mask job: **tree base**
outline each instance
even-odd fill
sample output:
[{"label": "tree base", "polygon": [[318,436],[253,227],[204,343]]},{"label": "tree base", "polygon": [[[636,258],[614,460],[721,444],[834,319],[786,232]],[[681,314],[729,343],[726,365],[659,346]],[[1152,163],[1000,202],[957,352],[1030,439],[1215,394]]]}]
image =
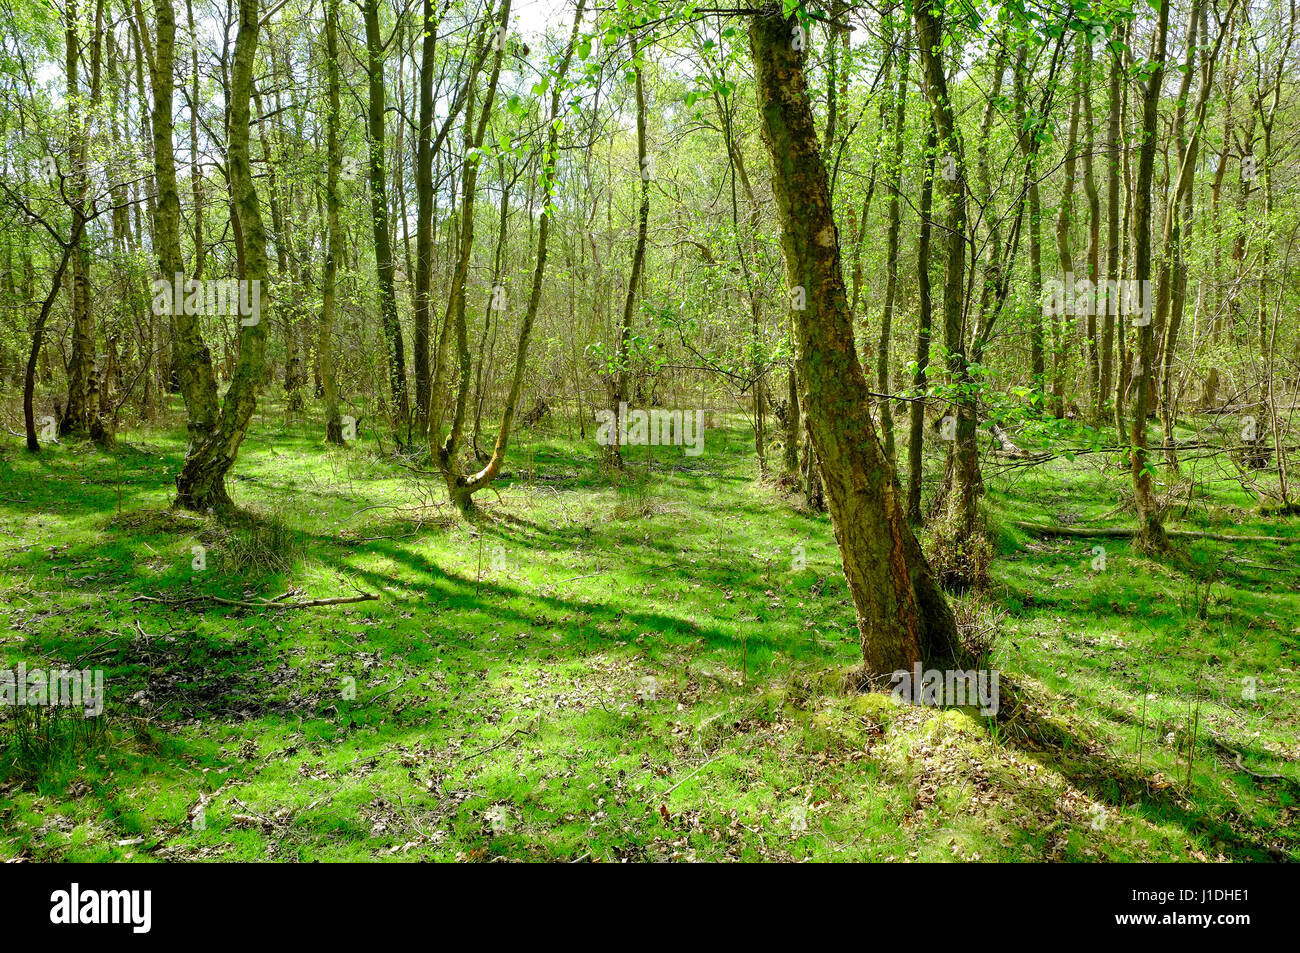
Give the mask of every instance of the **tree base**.
[{"label": "tree base", "polygon": [[233,503],[224,485],[224,477],[208,478],[187,478],[184,469],[177,479],[177,495],[170,506],[175,509],[183,509],[195,512],[206,512],[210,510],[225,510],[233,507]]}]

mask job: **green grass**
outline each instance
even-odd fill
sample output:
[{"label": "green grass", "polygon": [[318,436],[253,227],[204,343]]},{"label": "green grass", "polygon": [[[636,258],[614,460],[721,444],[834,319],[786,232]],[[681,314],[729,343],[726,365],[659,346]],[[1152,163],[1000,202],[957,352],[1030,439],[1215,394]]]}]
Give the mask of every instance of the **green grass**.
[{"label": "green grass", "polygon": [[[968,709],[906,708],[887,696],[844,696],[835,678],[859,658],[856,625],[828,518],[804,513],[755,475],[751,438],[739,419],[709,431],[704,456],[658,447],[614,478],[600,470],[598,448],[559,429],[519,434],[498,493],[483,493],[476,523],[453,516],[439,486],[362,448],[326,449],[319,433],[262,415],[229,483],[242,512],[225,518],[168,512],[184,431],[127,433],[111,455],[85,445],[55,446],[31,458],[11,439],[0,454],[0,585],[5,590],[2,663],[104,669],[108,700],[96,730],[57,734],[42,754],[20,747],[11,712],[0,719],[0,857],[40,860],[760,860],[1187,860],[1300,858],[1296,814],[1300,565],[1295,548],[1185,541],[1169,560],[1137,558],[1123,540],[1041,540],[1013,528],[1014,521],[1125,521],[1125,474],[1104,454],[987,475],[990,530],[996,545],[992,591],[958,605],[962,619],[997,631],[991,663],[1002,672],[1003,711],[995,721]],[[1180,527],[1299,537],[1300,519],[1262,517],[1213,461],[1196,461],[1194,499],[1170,514]],[[244,609],[206,601],[343,596],[374,591],[381,601],[295,610]],[[194,546],[206,548],[207,569],[192,569]],[[1106,569],[1093,569],[1095,543],[1106,546]],[[806,567],[792,569],[794,547],[804,547]]]}]

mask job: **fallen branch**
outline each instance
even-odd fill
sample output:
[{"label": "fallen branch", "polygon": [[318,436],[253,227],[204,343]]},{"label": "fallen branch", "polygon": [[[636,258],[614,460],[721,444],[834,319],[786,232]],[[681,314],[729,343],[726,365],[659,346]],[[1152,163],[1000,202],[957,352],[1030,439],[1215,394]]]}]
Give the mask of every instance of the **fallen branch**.
[{"label": "fallen branch", "polygon": [[657,794],[653,794],[651,798],[646,799],[652,801],[657,800],[661,800],[665,798],[719,759],[716,757],[707,761],[681,779],[676,783],[666,790]]},{"label": "fallen branch", "polygon": [[1034,455],[1016,445],[1004,428],[994,421],[990,421],[992,434],[999,445],[1001,452],[1006,455],[1021,458],[1028,458]]},{"label": "fallen branch", "polygon": [[[1137,530],[1123,527],[1071,527],[1025,522],[1014,522],[1014,526],[1037,535],[1053,537],[1108,538],[1130,538],[1136,535]],[[1292,538],[1265,536],[1245,536],[1221,534],[1199,531],[1172,529],[1165,529],[1166,535],[1171,537],[1201,539],[1226,542],[1247,543],[1264,543],[1282,545],[1300,544],[1300,537]]]},{"label": "fallen branch", "polygon": [[327,598],[292,602],[278,601],[284,599],[284,595],[269,600],[265,599],[253,601],[234,600],[212,595],[206,595],[177,600],[168,600],[143,595],[135,597],[131,601],[146,601],[173,606],[188,605],[196,602],[209,601],[236,607],[259,609],[293,609],[318,607],[378,600],[380,597],[376,594],[364,592],[356,596]]},{"label": "fallen branch", "polygon": [[1237,768],[1257,779],[1263,780],[1284,778],[1284,775],[1275,773],[1274,774],[1258,773],[1246,767],[1243,762],[1243,757],[1241,752],[1220,740],[1217,736],[1210,735],[1215,746],[1235,757],[1235,764]]}]

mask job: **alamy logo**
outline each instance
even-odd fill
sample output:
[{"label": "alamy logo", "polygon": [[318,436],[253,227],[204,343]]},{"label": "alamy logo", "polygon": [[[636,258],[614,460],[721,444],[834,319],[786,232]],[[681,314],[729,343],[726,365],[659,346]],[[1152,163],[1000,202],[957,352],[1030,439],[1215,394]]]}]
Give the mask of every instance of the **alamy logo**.
[{"label": "alamy logo", "polygon": [[153,313],[157,316],[180,315],[239,315],[241,326],[249,327],[259,325],[262,300],[260,280],[247,281],[232,279],[203,280],[193,279],[186,280],[178,272],[173,279],[159,278],[153,282]]},{"label": "alamy logo", "polygon": [[611,410],[596,411],[597,428],[596,439],[600,446],[622,445],[637,446],[684,446],[686,456],[700,456],[704,447],[703,411],[635,410],[629,411],[626,402],[621,402],[617,415]]},{"label": "alamy logo", "polygon": [[936,707],[977,705],[982,716],[994,715],[999,709],[999,672],[982,670],[922,670],[919,662],[914,664],[913,671],[898,670],[891,674],[892,696],[903,703]]},{"label": "alamy logo", "polygon": [[104,670],[34,669],[28,670],[25,662],[20,662],[16,670],[0,670],[0,707],[62,707],[81,708],[86,717],[94,717],[102,714],[104,698]]},{"label": "alamy logo", "polygon": [[64,925],[89,924],[130,924],[136,934],[147,933],[151,930],[151,890],[81,890],[78,883],[73,882],[69,890],[56,890],[51,895],[50,923]]},{"label": "alamy logo", "polygon": [[1102,314],[1130,316],[1134,325],[1143,326],[1150,323],[1154,302],[1150,281],[1126,280],[1108,280],[1095,282],[1087,278],[1076,278],[1073,273],[1065,273],[1064,280],[1052,279],[1044,284],[1043,310],[1048,316]]}]

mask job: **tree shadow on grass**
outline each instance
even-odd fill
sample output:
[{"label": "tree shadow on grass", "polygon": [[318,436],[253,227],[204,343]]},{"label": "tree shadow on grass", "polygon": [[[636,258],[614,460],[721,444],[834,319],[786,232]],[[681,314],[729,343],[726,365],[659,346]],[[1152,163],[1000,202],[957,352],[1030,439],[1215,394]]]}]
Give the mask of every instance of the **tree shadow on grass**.
[{"label": "tree shadow on grass", "polygon": [[1270,832],[1260,829],[1244,832],[1195,810],[1172,782],[1162,780],[1107,752],[1102,745],[1078,736],[1070,724],[1049,714],[1050,701],[1004,674],[1000,680],[1000,705],[996,720],[1005,739],[1032,758],[1055,771],[1098,802],[1117,808],[1138,804],[1164,820],[1175,823],[1194,836],[1208,836],[1224,843],[1227,852],[1239,859],[1262,860],[1276,859],[1277,848],[1268,841]]}]

